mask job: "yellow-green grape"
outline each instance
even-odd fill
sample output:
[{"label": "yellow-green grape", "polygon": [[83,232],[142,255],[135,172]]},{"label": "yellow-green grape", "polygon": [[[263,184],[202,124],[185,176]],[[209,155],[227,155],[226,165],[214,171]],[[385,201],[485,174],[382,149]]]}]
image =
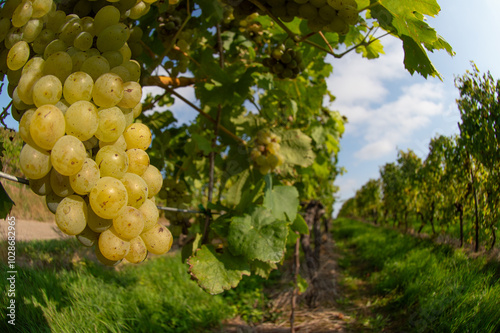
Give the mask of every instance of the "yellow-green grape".
[{"label": "yellow-green grape", "polygon": [[124,93],[123,90],[123,82],[121,78],[117,75],[113,73],[105,73],[98,78],[95,82],[93,91],[92,92],[92,97],[95,104],[101,107],[105,108],[109,108],[114,106],[118,104],[122,98]]},{"label": "yellow-green grape", "polygon": [[142,90],[141,86],[138,82],[130,81],[129,82],[125,82],[123,85],[124,92],[123,97],[119,103],[118,102],[118,106],[126,108],[133,108],[139,103],[140,103],[142,96]]},{"label": "yellow-green grape", "polygon": [[96,257],[100,263],[105,264],[103,265],[109,266],[111,267],[116,266],[121,263],[123,259],[117,260],[110,260],[104,257],[99,248],[98,243],[96,243],[96,245],[94,247]]},{"label": "yellow-green grape", "polygon": [[124,62],[121,66],[125,67],[129,72],[130,77],[130,81],[139,81],[141,73],[141,67],[139,63],[137,61],[133,60],[127,60],[129,61],[124,61]]},{"label": "yellow-green grape", "polygon": [[59,204],[56,210],[55,217],[56,223],[60,230],[66,234],[71,235],[77,235],[81,233],[85,228],[87,224],[87,205],[82,197],[75,195],[71,195],[64,198]]},{"label": "yellow-green grape", "polygon": [[52,30],[47,29],[43,29],[37,37],[33,42],[32,46],[34,51],[38,54],[43,54],[47,45],[52,41],[56,39],[55,34]]},{"label": "yellow-green grape", "polygon": [[54,168],[62,175],[69,176],[76,174],[81,169],[86,157],[86,150],[82,142],[77,138],[71,135],[65,135],[57,141],[51,151],[51,161]]},{"label": "yellow-green grape", "polygon": [[50,159],[50,153],[39,148],[35,148],[27,144],[22,148],[19,158],[20,164],[21,169],[26,177],[30,179],[39,179],[43,177],[48,174],[52,167]]},{"label": "yellow-green grape", "polygon": [[83,195],[89,194],[92,189],[100,178],[100,172],[98,167],[95,161],[90,158],[85,158],[83,164],[78,172],[74,174],[69,177],[70,185],[74,191],[78,194]]},{"label": "yellow-green grape", "polygon": [[44,59],[47,59],[52,55],[58,52],[65,52],[67,48],[67,46],[63,41],[59,39],[56,39],[49,42],[48,43],[45,48],[43,52],[43,55]]},{"label": "yellow-green grape", "polygon": [[25,40],[21,40],[16,43],[9,51],[7,57],[7,64],[8,68],[14,71],[20,69],[25,65],[29,58],[30,53],[30,49],[28,44]]},{"label": "yellow-green grape", "polygon": [[[122,150],[126,150],[126,143],[124,138],[123,135],[120,135],[120,136],[117,140],[109,142],[101,141],[99,141],[99,147],[102,148],[106,146],[114,146],[119,149]],[[129,169],[130,167],[130,155],[129,157]]]},{"label": "yellow-green grape", "polygon": [[75,39],[83,30],[80,23],[80,19],[75,17],[67,20],[60,29],[59,34],[59,39],[63,40],[67,45],[73,45]]},{"label": "yellow-green grape", "polygon": [[50,185],[50,173],[39,179],[29,179],[29,185],[32,191],[36,194],[40,196],[45,196],[52,192],[52,189]]},{"label": "yellow-green grape", "polygon": [[108,229],[112,226],[112,219],[105,219],[101,217],[96,214],[95,213],[91,207],[89,207],[88,210],[88,217],[87,224],[91,230],[95,232],[100,233]]},{"label": "yellow-green grape", "polygon": [[56,76],[52,75],[45,75],[38,80],[33,87],[33,100],[36,107],[48,104],[54,105],[61,99],[62,93],[62,85],[60,80]]},{"label": "yellow-green grape", "polygon": [[88,32],[92,35],[95,36],[94,22],[94,18],[89,16],[83,16],[85,17],[81,17],[81,23],[83,31]]},{"label": "yellow-green grape", "polygon": [[82,51],[85,51],[91,48],[92,46],[93,41],[93,37],[91,33],[85,31],[81,31],[75,38],[73,43],[74,47]]},{"label": "yellow-green grape", "polygon": [[122,54],[118,51],[114,50],[116,51],[107,51],[102,53],[102,55],[108,62],[111,68],[113,68],[119,66],[123,63],[123,58]]},{"label": "yellow-green grape", "polygon": [[87,247],[91,247],[95,244],[97,243],[99,237],[99,233],[95,232],[87,225],[83,231],[77,235],[76,236],[77,240],[84,246]]},{"label": "yellow-green grape", "polygon": [[11,22],[14,27],[21,27],[27,23],[32,16],[33,11],[32,2],[29,0],[23,0],[17,7],[12,14],[12,18]]},{"label": "yellow-green grape", "polygon": [[126,128],[123,133],[125,140],[127,144],[127,150],[136,148],[144,150],[148,148],[151,143],[152,139],[152,135],[150,130],[145,124],[139,123],[134,123]]},{"label": "yellow-green grape", "polygon": [[129,16],[130,19],[136,20],[145,15],[149,12],[150,8],[150,4],[147,3],[143,1],[138,1],[136,5],[130,9]]},{"label": "yellow-green grape", "polygon": [[133,110],[132,108],[126,108],[120,107],[124,115],[126,123],[126,127],[127,127],[134,123]]},{"label": "yellow-green grape", "polygon": [[130,73],[125,67],[120,65],[121,66],[118,66],[111,68],[110,72],[116,74],[121,77],[123,81],[126,82],[130,81]]},{"label": "yellow-green grape", "polygon": [[138,103],[133,109],[133,113],[134,119],[138,117],[139,117],[139,116],[142,112],[142,103]]},{"label": "yellow-green grape", "polygon": [[121,150],[114,146],[105,146],[98,151],[96,155],[95,160],[99,168],[101,177],[114,177],[120,179],[124,176],[128,168],[129,163],[127,155],[125,151]]},{"label": "yellow-green grape", "polygon": [[65,133],[65,120],[64,115],[55,105],[43,105],[37,109],[31,119],[30,128],[30,133],[35,144],[43,149],[50,150],[54,145]]},{"label": "yellow-green grape", "polygon": [[35,57],[30,59],[23,68],[21,77],[18,83],[17,89],[19,97],[22,101],[28,105],[34,104],[32,95],[33,87],[37,80],[43,76],[43,66],[45,61],[39,57]]},{"label": "yellow-green grape", "polygon": [[142,177],[134,173],[127,173],[120,179],[127,189],[128,195],[128,205],[136,208],[140,208],[148,197],[148,187],[146,183]]},{"label": "yellow-green grape", "polygon": [[173,239],[172,235],[168,228],[157,223],[154,227],[142,233],[140,236],[143,240],[146,246],[148,251],[154,254],[160,255],[165,253],[169,251],[172,245]]},{"label": "yellow-green grape", "polygon": [[94,85],[92,77],[88,74],[80,71],[70,74],[64,83],[63,94],[65,99],[68,103],[72,104],[78,101],[90,101],[92,97],[92,92]]},{"label": "yellow-green grape", "polygon": [[140,176],[147,170],[150,164],[150,159],[148,154],[144,150],[137,148],[129,149],[126,152],[129,158],[129,165],[128,172],[136,174]]},{"label": "yellow-green grape", "polygon": [[25,104],[20,98],[17,91],[17,86],[12,93],[12,102],[14,107],[20,111],[29,109],[29,108],[33,106]]},{"label": "yellow-green grape", "polygon": [[115,7],[111,5],[107,5],[109,6],[102,7],[96,14],[94,18],[93,24],[94,28],[94,34],[98,35],[106,28],[112,25],[117,24],[120,20],[121,15],[119,10]]},{"label": "yellow-green grape", "polygon": [[57,208],[60,203],[64,198],[56,195],[54,192],[50,192],[52,193],[47,194],[45,198],[47,208],[50,209],[48,210],[54,214],[55,214],[57,210]]},{"label": "yellow-green grape", "polygon": [[[73,70],[74,72],[78,72],[80,71],[83,64],[89,57],[87,53],[83,51],[79,51],[71,55],[73,66]],[[92,81],[92,87],[93,85],[93,79]]]},{"label": "yellow-green grape", "polygon": [[105,28],[101,32],[97,34],[97,38],[96,45],[98,49],[102,52],[112,51],[119,50],[124,45],[128,38],[129,34],[128,28],[123,24],[115,24]]},{"label": "yellow-green grape", "polygon": [[66,122],[66,133],[75,136],[81,141],[85,141],[93,137],[97,131],[99,124],[98,111],[93,103],[86,101],[77,101],[69,106],[64,115]]},{"label": "yellow-green grape", "polygon": [[36,19],[31,19],[22,27],[23,35],[23,40],[29,43],[31,43],[36,39],[43,29],[43,21],[40,19],[38,19],[34,18]]},{"label": "yellow-green grape", "polygon": [[278,153],[280,148],[280,145],[276,142],[270,142],[270,143],[266,145],[266,148],[269,153],[274,155]]},{"label": "yellow-green grape", "polygon": [[128,201],[128,196],[126,188],[121,181],[113,177],[102,177],[96,184],[90,193],[89,198],[90,204],[95,213],[99,216],[106,219],[114,219],[126,205]]},{"label": "yellow-green grape", "polygon": [[91,76],[94,82],[102,75],[109,72],[110,66],[107,60],[103,57],[99,55],[90,56],[81,66],[79,70],[85,72]]},{"label": "yellow-green grape", "polygon": [[33,10],[32,15],[33,18],[41,18],[49,13],[51,9],[53,4],[53,0],[33,0],[32,2],[32,6]]},{"label": "yellow-green grape", "polygon": [[155,203],[150,199],[146,199],[139,209],[143,214],[144,216],[144,225],[143,232],[149,230],[154,227],[157,223],[159,219],[159,211]]},{"label": "yellow-green grape", "polygon": [[131,263],[139,263],[145,260],[147,256],[148,253],[147,248],[144,242],[140,236],[138,236],[130,240],[130,248],[129,252],[125,257],[126,260]]},{"label": "yellow-green grape", "polygon": [[118,216],[113,219],[113,227],[117,235],[122,239],[129,240],[138,236],[142,233],[144,226],[144,216],[141,211],[135,208],[130,206],[126,206],[120,213]]},{"label": "yellow-green grape", "polygon": [[100,234],[98,242],[99,249],[102,254],[106,259],[115,261],[123,259],[128,253],[130,248],[130,242],[119,237],[113,227],[111,227]]},{"label": "yellow-green grape", "polygon": [[33,116],[35,113],[36,109],[32,109],[25,111],[19,122],[19,133],[23,141],[33,147],[36,146],[36,145],[33,140],[30,133],[31,120]]},{"label": "yellow-green grape", "polygon": [[91,150],[96,147],[98,146],[99,140],[95,137],[91,137],[91,138],[82,142],[86,148],[87,150]]},{"label": "yellow-green grape", "polygon": [[118,140],[121,135],[124,134],[124,130],[126,125],[126,120],[124,115],[122,111],[117,107],[110,107],[112,108],[99,109],[98,114],[99,122],[97,130],[94,135],[100,140],[106,142],[112,142]]},{"label": "yellow-green grape", "polygon": [[71,187],[69,177],[67,176],[62,175],[59,173],[53,168],[50,172],[50,184],[54,194],[55,194],[60,197],[66,197],[70,195],[74,194],[74,190]]},{"label": "yellow-green grape", "polygon": [[57,77],[61,82],[65,82],[67,78],[72,72],[72,61],[71,56],[66,52],[60,51],[52,54],[46,59],[43,67],[43,71],[44,75],[53,75]]},{"label": "yellow-green grape", "polygon": [[152,165],[149,165],[145,172],[140,176],[143,178],[147,185],[149,193],[148,194],[148,198],[150,198],[157,194],[158,194],[162,187],[163,183],[163,177],[158,169]]}]

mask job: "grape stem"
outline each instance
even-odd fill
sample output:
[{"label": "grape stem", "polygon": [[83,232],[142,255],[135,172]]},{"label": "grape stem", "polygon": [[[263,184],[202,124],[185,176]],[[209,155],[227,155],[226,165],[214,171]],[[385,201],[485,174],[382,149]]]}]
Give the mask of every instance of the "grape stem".
[{"label": "grape stem", "polygon": [[[1,122],[4,127],[4,128],[8,129],[8,127],[5,123],[4,121],[8,114],[9,107],[10,109],[14,101],[11,100],[7,106],[5,107],[4,108],[1,114],[0,113],[0,118]],[[3,88],[3,82],[1,88],[0,90],[4,89]]]}]

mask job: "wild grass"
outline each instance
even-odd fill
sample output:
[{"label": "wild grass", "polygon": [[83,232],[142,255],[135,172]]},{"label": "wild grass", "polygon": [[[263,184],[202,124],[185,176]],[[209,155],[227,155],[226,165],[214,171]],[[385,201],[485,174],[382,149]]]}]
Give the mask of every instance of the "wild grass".
[{"label": "wild grass", "polygon": [[347,270],[352,267],[363,268],[356,273],[370,283],[377,298],[377,306],[379,311],[390,315],[397,326],[397,331],[424,332],[498,332],[500,328],[500,265],[497,258],[483,256],[471,259],[463,250],[458,250],[449,245],[436,244],[429,240],[423,240],[392,230],[341,218],[334,223],[334,237],[341,249],[349,250],[351,254],[345,257],[341,264]]}]

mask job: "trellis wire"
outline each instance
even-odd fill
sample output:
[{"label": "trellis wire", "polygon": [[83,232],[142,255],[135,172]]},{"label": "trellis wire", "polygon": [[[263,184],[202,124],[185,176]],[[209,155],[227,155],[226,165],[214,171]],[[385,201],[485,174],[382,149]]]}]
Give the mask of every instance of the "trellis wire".
[{"label": "trellis wire", "polygon": [[[158,209],[166,211],[185,213],[196,214],[202,214],[206,215],[208,213],[206,212],[197,210],[181,209],[169,207],[157,206]],[[29,185],[29,180],[24,178],[22,178],[15,176],[2,172],[0,172],[0,178],[3,178],[12,181],[27,185]],[[212,214],[216,214],[214,211]]]}]

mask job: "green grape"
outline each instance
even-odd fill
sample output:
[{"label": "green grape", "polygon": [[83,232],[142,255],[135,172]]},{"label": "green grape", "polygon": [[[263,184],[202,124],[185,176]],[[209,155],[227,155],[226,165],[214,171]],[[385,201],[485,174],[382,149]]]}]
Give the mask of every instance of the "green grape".
[{"label": "green grape", "polygon": [[119,149],[114,146],[106,146],[101,148],[96,155],[95,160],[99,168],[101,177],[114,177],[120,179],[124,176],[128,168],[128,157],[125,151]]},{"label": "green grape", "polygon": [[[17,87],[17,92],[19,97],[25,104],[30,105],[34,105],[33,96],[33,87],[40,77],[44,76],[41,70],[44,62],[41,58],[36,57],[29,60],[23,69],[23,74],[22,74]],[[30,70],[25,72],[25,69],[30,65]],[[30,62],[33,60],[33,63]]]},{"label": "green grape", "polygon": [[95,244],[97,243],[99,237],[99,233],[95,232],[87,225],[83,231],[77,235],[76,236],[77,240],[84,246],[87,247],[91,247]]},{"label": "green grape", "polygon": [[49,13],[51,9],[53,4],[53,0],[33,0],[32,2],[32,6],[33,10],[32,15],[33,18],[41,18]]},{"label": "green grape", "polygon": [[144,227],[143,232],[149,230],[154,227],[157,223],[159,219],[159,211],[155,203],[150,199],[146,199],[144,203],[139,207],[139,210],[143,213],[144,219]]},{"label": "green grape", "polygon": [[22,28],[23,36],[23,40],[29,43],[31,43],[36,39],[43,29],[43,21],[39,19],[30,19]]},{"label": "green grape", "polygon": [[45,196],[51,193],[52,193],[52,189],[50,185],[50,173],[39,179],[29,179],[29,185],[32,191],[36,194],[40,196]]},{"label": "green grape", "polygon": [[47,29],[43,29],[33,42],[32,46],[34,51],[38,54],[43,54],[47,45],[54,40],[55,40],[55,33],[51,30]]},{"label": "green grape", "polygon": [[22,171],[27,178],[32,179],[39,179],[43,177],[49,173],[52,167],[50,159],[50,154],[46,151],[33,147],[28,144],[26,144],[22,149],[19,156],[20,166]]},{"label": "green grape", "polygon": [[325,5],[319,8],[319,15],[321,19],[326,21],[329,22],[333,19],[337,17],[337,12],[334,8],[327,4],[325,4]]},{"label": "green grape", "polygon": [[87,224],[87,205],[82,197],[75,195],[71,195],[64,198],[59,204],[56,210],[55,217],[56,223],[60,230],[66,234],[71,235],[77,235],[83,232]]},{"label": "green grape", "polygon": [[338,11],[338,15],[345,23],[349,25],[353,25],[357,23],[358,19],[358,12],[356,7],[348,7],[342,9]]},{"label": "green grape", "polygon": [[110,260],[104,257],[99,248],[98,243],[94,246],[94,248],[96,257],[100,263],[105,264],[103,265],[109,266],[111,267],[116,266],[122,262],[122,259],[118,260]]},{"label": "green grape", "polygon": [[129,42],[140,42],[142,38],[143,34],[143,30],[138,26],[135,26],[130,29],[130,35],[128,41]]},{"label": "green grape", "polygon": [[86,150],[82,142],[77,138],[71,135],[65,135],[57,141],[51,151],[51,161],[54,169],[55,169],[61,174],[67,176],[73,175],[80,171],[84,163],[86,156]]},{"label": "green grape", "polygon": [[[130,81],[130,72],[123,66],[116,66],[111,69],[110,72],[118,75],[125,82]],[[120,55],[121,57],[121,54]]]},{"label": "green grape", "polygon": [[75,37],[73,43],[74,47],[82,51],[85,51],[91,48],[93,43],[93,37],[89,32],[83,31],[82,31]]},{"label": "green grape", "polygon": [[121,65],[124,67],[128,70],[130,75],[130,80],[128,81],[135,81],[135,82],[139,81],[141,74],[141,69],[140,65],[137,61],[133,60],[129,60],[125,61],[124,59],[124,63]]},{"label": "green grape", "polygon": [[60,203],[64,198],[56,195],[54,192],[50,192],[52,193],[47,194],[45,198],[47,209],[48,207],[49,211],[55,214]]},{"label": "green grape", "polygon": [[135,208],[140,208],[148,197],[148,187],[146,183],[142,177],[136,174],[132,173],[125,173],[121,180],[125,186],[127,190],[128,194],[128,205]]},{"label": "green grape", "polygon": [[130,248],[130,242],[119,237],[113,227],[111,227],[101,233],[99,237],[98,244],[99,249],[102,254],[106,259],[115,261],[123,259],[128,253]]},{"label": "green grape", "polygon": [[157,223],[154,227],[142,233],[140,236],[143,240],[146,246],[148,251],[154,254],[160,255],[165,253],[169,251],[171,247],[173,242],[173,238],[171,233],[168,228]]},{"label": "green grape", "polygon": [[25,41],[18,41],[9,51],[7,57],[7,64],[8,68],[14,71],[21,69],[25,65],[29,58],[30,53],[29,44]]},{"label": "green grape", "polygon": [[99,35],[104,29],[112,25],[117,24],[120,20],[120,14],[119,10],[115,7],[111,5],[101,8],[96,14],[93,21],[93,26],[95,35]]},{"label": "green grape", "polygon": [[134,119],[140,116],[142,112],[142,103],[138,103],[133,109],[133,115]]},{"label": "green grape", "polygon": [[148,253],[147,248],[144,242],[140,236],[138,236],[130,240],[130,251],[125,257],[126,260],[131,263],[139,263],[145,260],[147,256]]},{"label": "green grape", "polygon": [[[133,109],[131,108],[126,108],[120,107],[124,115],[126,123],[126,128],[134,123],[134,116]],[[25,107],[28,108],[29,106]]]},{"label": "green grape", "polygon": [[50,173],[50,184],[54,194],[55,194],[60,197],[66,197],[70,195],[74,194],[74,190],[71,187],[69,177],[63,175],[58,172],[53,167]]},{"label": "green grape", "polygon": [[142,233],[144,226],[144,216],[140,210],[136,208],[130,206],[126,206],[121,212],[118,216],[113,219],[113,227],[119,237],[126,240],[129,240],[138,236]]},{"label": "green grape", "polygon": [[[86,52],[82,51],[78,52],[74,53],[76,54],[71,55],[71,57],[73,65],[73,72],[77,72],[81,71],[81,68],[83,64],[88,58],[88,56]],[[92,83],[93,85],[93,81],[92,79]]]},{"label": "green grape", "polygon": [[29,20],[32,16],[33,11],[32,2],[29,0],[23,0],[17,7],[12,14],[12,18],[11,22],[14,27],[21,27],[25,25]]},{"label": "green grape", "polygon": [[7,0],[3,5],[3,7],[1,11],[1,16],[4,17],[9,18],[9,21],[14,11],[21,2],[21,0]]},{"label": "green grape", "polygon": [[112,219],[106,219],[102,218],[96,214],[95,213],[91,207],[89,207],[88,210],[88,217],[87,224],[91,230],[95,232],[100,233],[108,229],[112,226]]},{"label": "green grape", "polygon": [[136,106],[141,101],[142,95],[142,90],[141,86],[138,82],[130,81],[123,84],[123,97],[117,105],[124,108],[132,108]]},{"label": "green grape", "polygon": [[140,123],[136,123],[127,127],[123,133],[125,140],[127,143],[127,149],[140,148],[138,149],[146,150],[151,143],[152,139],[152,135],[150,129],[144,124]]},{"label": "green grape", "polygon": [[47,19],[46,28],[51,30],[55,32],[58,32],[60,28],[66,21],[66,14],[63,10],[58,10],[52,13],[49,12],[47,16],[48,16]]},{"label": "green grape", "polygon": [[45,47],[43,53],[43,58],[46,59],[50,57],[52,55],[58,52],[64,52],[67,50],[67,46],[63,41],[59,39],[56,39],[49,42],[48,43]]},{"label": "green grape", "polygon": [[269,153],[274,155],[278,153],[280,149],[280,145],[276,142],[271,142],[266,145],[266,149]]},{"label": "green grape", "polygon": [[65,82],[66,78],[72,73],[72,60],[70,55],[66,52],[59,51],[61,52],[56,52],[50,55],[45,61],[43,71],[44,75],[50,74],[56,76],[61,82]]},{"label": "green grape", "polygon": [[96,45],[98,49],[102,52],[112,51],[119,50],[127,41],[129,34],[128,28],[123,24],[115,24],[105,28],[101,32],[97,34],[97,38]]},{"label": "green grape", "polygon": [[66,113],[70,105],[69,104],[65,99],[61,99],[54,105],[64,114]]},{"label": "green grape", "polygon": [[85,72],[91,76],[94,82],[102,75],[109,72],[110,68],[108,61],[103,57],[99,55],[95,55],[88,57],[81,66],[80,71]]},{"label": "green grape", "polygon": [[43,105],[37,109],[31,120],[30,127],[30,133],[35,144],[43,149],[50,150],[60,137],[61,138],[65,133],[65,120],[64,115],[55,105]]},{"label": "green grape", "polygon": [[83,31],[90,33],[93,37],[94,36],[96,35],[94,27],[94,18],[89,16],[85,16],[81,18],[81,23]]},{"label": "green grape", "polygon": [[78,101],[90,101],[92,97],[92,92],[94,85],[92,78],[88,73],[78,71],[80,72],[74,72],[68,76],[64,83],[63,92],[64,98],[68,103],[72,104]]},{"label": "green grape", "polygon": [[17,87],[16,87],[13,92],[12,95],[12,102],[14,107],[19,110],[26,110],[32,107],[32,105],[28,105],[23,102],[20,98],[17,91]]},{"label": "green grape", "polygon": [[310,0],[309,2],[314,6],[317,8],[320,8],[327,4],[327,1],[325,0]]},{"label": "green grape", "polygon": [[345,2],[345,0],[327,0],[327,3],[333,8],[338,11],[339,10],[343,8],[343,2]]},{"label": "green grape", "polygon": [[90,158],[85,158],[81,168],[78,172],[70,176],[69,177],[71,187],[77,194],[81,195],[85,195],[89,194],[92,189],[100,178],[100,173],[99,168],[96,162]]},{"label": "green grape", "polygon": [[80,19],[78,18],[72,18],[64,23],[60,29],[59,32],[59,39],[63,40],[67,45],[73,45],[75,39],[83,30],[80,23]]},{"label": "green grape", "polygon": [[310,3],[306,3],[299,6],[299,16],[308,20],[315,20],[318,16],[318,10],[315,6]]},{"label": "green grape", "polygon": [[163,182],[163,177],[158,169],[152,165],[149,165],[145,172],[140,176],[143,178],[147,185],[148,189],[148,198],[150,198],[159,193],[160,189],[162,188]]},{"label": "green grape", "polygon": [[148,13],[150,9],[150,5],[149,4],[144,2],[145,1],[138,1],[137,4],[130,9],[129,16],[130,19],[136,20],[140,18]]},{"label": "green grape", "polygon": [[100,140],[106,142],[112,142],[117,140],[124,132],[126,124],[126,120],[124,115],[122,111],[117,107],[107,108],[98,110],[99,122],[97,131],[95,132],[95,136]]},{"label": "green grape", "polygon": [[[99,141],[99,147],[102,148],[106,146],[114,146],[120,150],[126,150],[126,143],[124,138],[123,135],[120,135],[120,136],[117,140],[109,142]],[[129,157],[129,169],[130,167],[130,155]]]},{"label": "green grape", "polygon": [[56,76],[52,75],[45,75],[38,80],[33,87],[33,100],[36,107],[49,104],[54,105],[61,99],[62,95],[62,85],[60,80]]},{"label": "green grape", "polygon": [[118,51],[108,51],[102,53],[102,56],[107,59],[109,64],[111,68],[114,68],[122,64],[123,62],[123,58],[122,54]]},{"label": "green grape", "polygon": [[344,35],[348,33],[349,31],[349,25],[339,18],[337,18],[327,25],[327,30],[329,31],[336,32],[342,35]]},{"label": "green grape", "polygon": [[121,78],[117,75],[113,73],[105,73],[98,78],[95,82],[93,91],[92,92],[92,97],[95,104],[101,107],[110,108],[118,104],[123,97],[124,93],[123,88],[123,82]]},{"label": "green grape", "polygon": [[131,52],[130,48],[129,48],[127,43],[125,43],[125,45],[121,48],[118,50],[121,54],[123,58],[123,62],[122,65],[126,64],[127,62],[131,61]]},{"label": "green grape", "polygon": [[111,219],[117,216],[126,205],[128,201],[128,195],[125,187],[121,181],[113,177],[102,177],[96,184],[90,193],[89,198],[90,204],[95,213],[99,216],[106,219]]},{"label": "green grape", "polygon": [[126,152],[129,158],[129,165],[128,172],[136,174],[140,176],[146,171],[150,164],[150,159],[148,154],[144,150],[136,148],[128,149]]},{"label": "green grape", "polygon": [[79,0],[75,5],[72,12],[80,17],[84,17],[90,14],[92,10],[92,7],[90,2],[86,0]]}]

